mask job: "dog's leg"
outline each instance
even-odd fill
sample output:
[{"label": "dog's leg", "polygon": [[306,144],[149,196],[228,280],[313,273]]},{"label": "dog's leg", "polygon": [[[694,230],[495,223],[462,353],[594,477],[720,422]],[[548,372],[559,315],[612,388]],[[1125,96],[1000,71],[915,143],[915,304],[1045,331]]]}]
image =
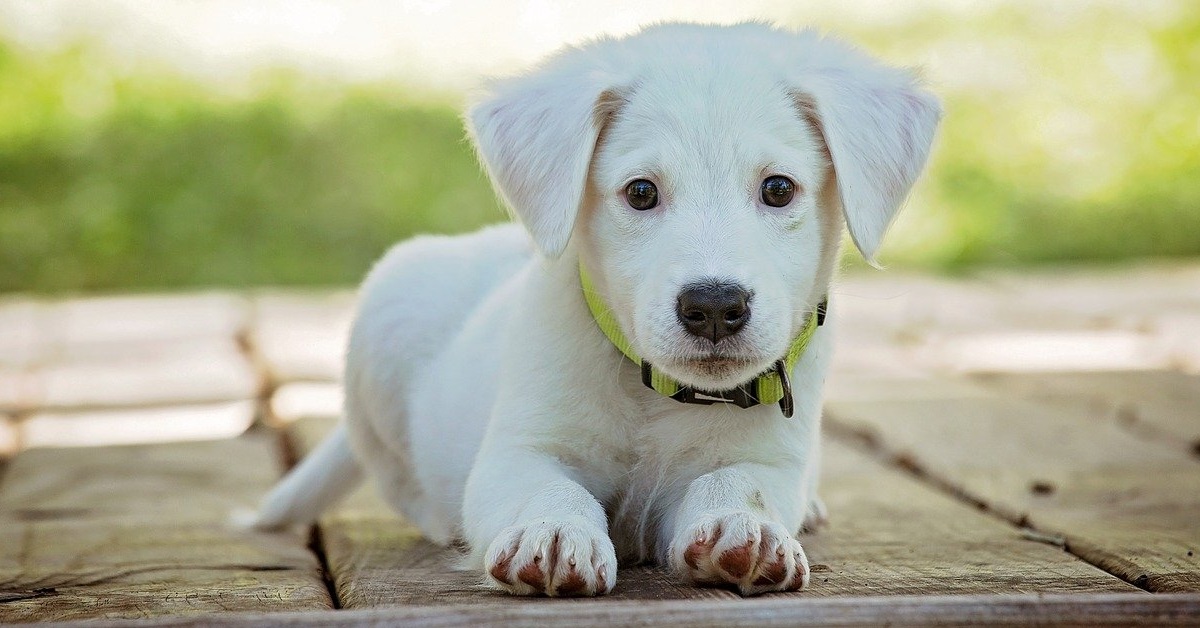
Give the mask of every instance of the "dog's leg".
[{"label": "dog's leg", "polygon": [[[828,510],[822,499],[818,496],[817,489],[819,473],[815,471],[809,475],[808,488],[809,499],[800,532],[811,533],[815,532],[828,523]],[[809,454],[810,461],[809,467],[814,470],[820,468],[821,447],[819,442],[815,438]]]},{"label": "dog's leg", "polygon": [[[807,585],[809,578],[807,558],[799,542],[792,537],[792,529],[783,523],[807,507],[808,497],[802,495],[788,496],[805,491],[796,490],[794,475],[779,469],[756,464],[737,464],[705,474],[692,481],[674,518],[673,537],[667,552],[670,567],[686,580],[695,584],[733,585],[744,595],[754,595],[766,592],[801,590]],[[791,516],[782,516],[780,512],[792,512]]]},{"label": "dog's leg", "polygon": [[534,454],[499,459],[484,452],[472,473],[464,506],[465,521],[472,546],[477,551],[487,548],[484,557],[485,576],[491,584],[512,594],[561,596],[606,594],[615,585],[617,561],[613,544],[608,536],[606,515],[602,506],[583,486],[570,478],[567,469],[551,457]]}]

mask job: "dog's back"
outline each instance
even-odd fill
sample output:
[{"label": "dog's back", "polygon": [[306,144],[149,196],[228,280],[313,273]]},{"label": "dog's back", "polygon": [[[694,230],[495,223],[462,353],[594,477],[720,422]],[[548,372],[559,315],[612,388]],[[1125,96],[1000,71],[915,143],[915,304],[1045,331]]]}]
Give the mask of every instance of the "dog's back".
[{"label": "dog's back", "polygon": [[[467,320],[496,288],[512,277],[534,254],[527,235],[516,225],[508,224],[461,236],[432,236],[415,238],[395,246],[372,269],[361,288],[358,308],[351,334],[344,379],[346,389],[345,424],[286,478],[264,501],[257,525],[266,529],[310,521],[361,480],[358,463],[365,464],[388,503],[406,505],[405,514],[433,537],[448,527],[441,521],[431,521],[442,509],[430,507],[415,474],[411,460],[408,410],[410,387],[462,329]],[[360,453],[356,464],[350,445]]]}]

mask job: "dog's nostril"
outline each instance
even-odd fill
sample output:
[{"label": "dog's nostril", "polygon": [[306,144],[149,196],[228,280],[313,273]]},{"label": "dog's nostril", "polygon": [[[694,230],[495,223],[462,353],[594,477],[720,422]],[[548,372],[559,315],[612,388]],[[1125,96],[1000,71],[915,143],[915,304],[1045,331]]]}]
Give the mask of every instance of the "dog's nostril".
[{"label": "dog's nostril", "polygon": [[684,328],[693,335],[708,338],[714,342],[738,332],[748,321],[750,313],[749,299],[751,294],[739,285],[714,281],[687,285],[679,294],[677,305],[677,317]]}]

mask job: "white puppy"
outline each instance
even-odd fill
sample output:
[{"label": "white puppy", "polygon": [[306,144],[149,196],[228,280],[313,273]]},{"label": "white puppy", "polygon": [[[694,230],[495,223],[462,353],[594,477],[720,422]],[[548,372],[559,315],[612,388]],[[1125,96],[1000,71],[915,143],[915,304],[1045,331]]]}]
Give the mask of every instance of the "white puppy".
[{"label": "white puppy", "polygon": [[472,562],[493,585],[515,594],[590,595],[611,592],[621,562],[659,561],[688,582],[732,586],[744,594],[802,589],[808,581],[807,558],[794,536],[805,521],[823,514],[815,493],[822,385],[830,355],[833,311],[825,322],[823,304],[836,266],[842,223],[869,260],[926,160],[940,114],[938,103],[906,72],[886,67],[836,40],[754,24],[727,27],[667,24],[621,39],[603,39],[563,51],[526,75],[496,82],[467,114],[469,129],[494,184],[523,226],[500,226],[463,236],[418,238],[393,248],[366,278],[347,356],[345,424],[266,499],[259,521],[263,528],[310,520],[358,480],[361,463],[387,501],[437,543],[466,540]]}]

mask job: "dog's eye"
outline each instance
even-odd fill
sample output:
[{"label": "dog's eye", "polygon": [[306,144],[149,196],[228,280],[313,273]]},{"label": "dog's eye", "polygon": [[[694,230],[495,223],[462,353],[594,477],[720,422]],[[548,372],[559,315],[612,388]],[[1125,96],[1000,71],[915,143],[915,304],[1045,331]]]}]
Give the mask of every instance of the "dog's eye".
[{"label": "dog's eye", "polygon": [[763,182],[761,188],[761,199],[764,204],[773,207],[782,207],[788,204],[793,198],[795,191],[795,183],[786,177],[777,175],[766,178]]},{"label": "dog's eye", "polygon": [[638,179],[629,183],[625,189],[625,193],[628,203],[633,209],[641,211],[652,209],[658,205],[658,192],[656,186],[650,181],[643,179]]}]

